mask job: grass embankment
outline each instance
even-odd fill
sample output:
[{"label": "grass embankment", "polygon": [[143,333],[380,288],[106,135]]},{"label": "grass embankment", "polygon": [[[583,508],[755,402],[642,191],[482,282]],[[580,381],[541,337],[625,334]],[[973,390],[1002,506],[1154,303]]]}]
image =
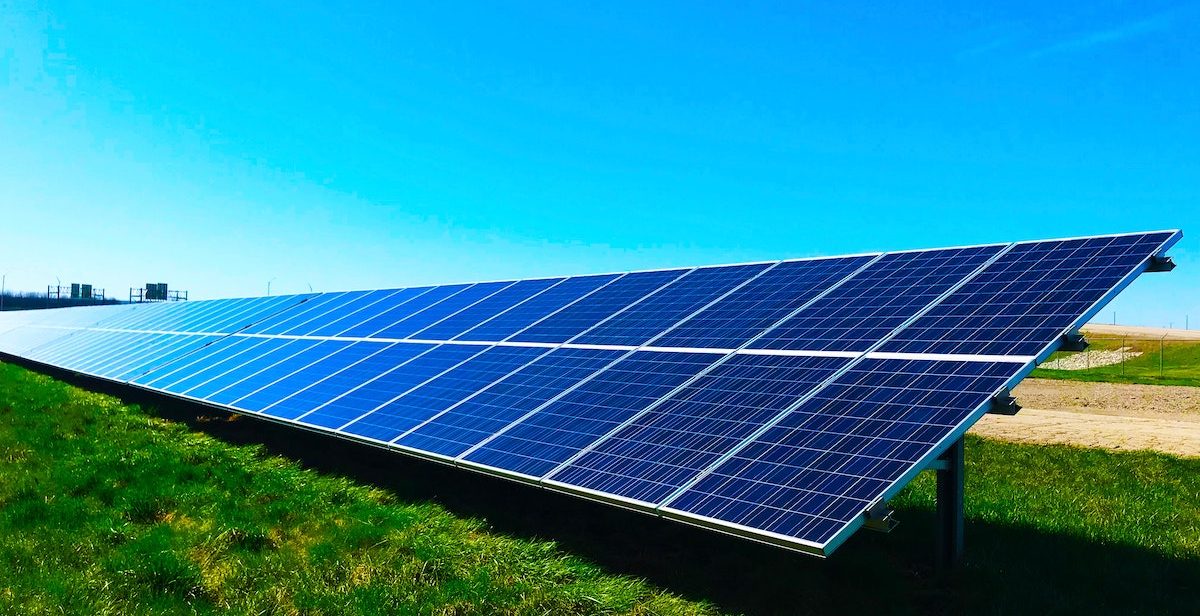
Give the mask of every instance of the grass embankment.
[{"label": "grass embankment", "polygon": [[[1164,340],[1101,338],[1090,338],[1088,352],[1115,352],[1126,348],[1126,361],[1100,366],[1088,366],[1084,360],[1084,370],[1057,370],[1037,368],[1030,376],[1037,378],[1091,382],[1108,382],[1163,385],[1200,386],[1200,341],[1190,340]],[[1061,352],[1053,355],[1051,360],[1078,354]],[[1134,358],[1133,353],[1141,353]]]},{"label": "grass embankment", "polygon": [[214,611],[228,607],[240,613],[612,614],[616,613],[705,614],[713,610],[669,595],[637,580],[610,575],[558,551],[553,544],[510,539],[485,532],[480,522],[456,518],[436,505],[398,502],[386,492],[304,470],[283,458],[264,456],[257,447],[233,446],[147,414],[107,396],[87,392],[7,364],[0,364],[0,613],[147,614]]},{"label": "grass embankment", "polygon": [[[89,393],[14,366],[0,363],[0,613],[234,613],[613,614],[704,614],[717,609],[677,598],[636,579],[611,575],[547,543],[503,537],[436,506],[303,469],[295,462],[265,454],[261,447],[232,445],[103,395]],[[945,580],[931,574],[928,557],[932,542],[933,477],[925,473],[894,502],[902,525],[889,535],[860,532],[830,560],[822,561],[633,514],[631,520],[653,520],[647,532],[635,521],[607,531],[619,564],[665,571],[671,587],[734,610],[768,613],[1078,613],[1200,613],[1194,582],[1200,578],[1200,459],[1002,443],[970,438],[967,447],[967,560],[961,571]],[[594,504],[595,517],[612,508]],[[597,523],[588,533],[607,532]]]}]

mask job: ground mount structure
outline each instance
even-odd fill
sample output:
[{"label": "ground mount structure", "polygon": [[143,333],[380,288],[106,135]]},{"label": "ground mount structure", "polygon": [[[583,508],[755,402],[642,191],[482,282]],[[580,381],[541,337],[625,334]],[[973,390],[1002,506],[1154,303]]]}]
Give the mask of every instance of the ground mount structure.
[{"label": "ground mount structure", "polygon": [[1016,412],[1009,390],[1055,350],[1083,345],[1077,330],[1141,273],[1174,267],[1165,253],[1182,235],[1177,230],[635,272],[376,290],[51,310],[0,314],[0,352],[21,359],[645,512],[821,556],[829,555],[859,528],[891,528],[889,501],[923,469],[938,472],[939,554],[951,561],[962,551],[963,433],[986,412]]}]

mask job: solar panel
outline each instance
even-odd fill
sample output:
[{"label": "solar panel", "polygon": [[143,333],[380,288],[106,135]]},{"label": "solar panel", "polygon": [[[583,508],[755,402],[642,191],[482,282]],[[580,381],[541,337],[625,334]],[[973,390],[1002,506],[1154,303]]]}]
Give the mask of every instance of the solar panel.
[{"label": "solar panel", "polygon": [[483,389],[476,394],[415,427],[408,433],[395,440],[395,445],[412,451],[450,459],[458,457],[508,426],[538,409],[562,392],[569,390],[599,370],[613,363],[626,353],[621,351],[593,349],[559,348],[551,351]]},{"label": "solar panel", "polygon": [[877,500],[889,497],[888,488],[1007,383],[1022,366],[1018,363],[995,363],[865,359],[733,451],[662,504],[664,512],[715,520],[784,537],[801,538],[817,546],[826,545]]},{"label": "solar panel", "polygon": [[841,258],[781,262],[733,293],[701,311],[687,322],[660,338],[656,343],[665,347],[677,347],[734,348],[763,332],[804,304],[881,256],[864,255]]},{"label": "solar panel", "polygon": [[821,555],[831,553],[936,457],[952,446],[991,405],[1180,238],[1175,231],[625,273],[393,289],[0,314],[0,353],[311,429]]},{"label": "solar panel", "polygon": [[953,285],[963,280],[1002,250],[1003,246],[982,247],[933,251],[895,253],[884,256],[798,314],[773,328],[770,332],[752,343],[752,348],[848,351],[862,351],[889,334],[911,316],[932,302]]},{"label": "solar panel", "polygon": [[718,298],[738,288],[763,272],[769,266],[765,264],[707,268],[693,270],[647,298],[575,338],[573,342],[587,344],[629,345],[635,346],[642,345],[673,325]]},{"label": "solar panel", "polygon": [[1136,273],[1147,257],[1178,236],[1170,232],[1016,244],[994,263],[887,343],[881,350],[895,352],[1017,355],[1035,355],[1083,315],[1094,312],[1094,305],[1124,287],[1119,283]]},{"label": "solar panel", "polygon": [[520,420],[510,425],[462,457],[465,462],[538,478],[544,476],[573,455],[717,360],[720,356],[700,353],[670,353],[634,352],[603,369]]},{"label": "solar panel", "polygon": [[755,430],[818,385],[849,360],[842,358],[795,356],[733,355],[726,361],[671,395],[659,399],[639,416],[590,446],[587,451],[548,476],[548,480],[655,505],[721,456],[734,448]]},{"label": "solar panel", "polygon": [[412,428],[502,377],[523,366],[544,353],[545,349],[525,347],[490,347],[438,375],[407,391],[400,392],[384,403],[366,412],[339,429],[383,442],[391,441]]}]

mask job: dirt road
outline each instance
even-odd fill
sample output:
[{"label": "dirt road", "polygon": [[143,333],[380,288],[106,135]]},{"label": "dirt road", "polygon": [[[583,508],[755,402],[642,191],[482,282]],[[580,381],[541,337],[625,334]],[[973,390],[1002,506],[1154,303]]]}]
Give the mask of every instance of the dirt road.
[{"label": "dirt road", "polygon": [[1106,383],[1088,383],[1062,380],[1026,379],[1014,390],[1014,395],[1022,406],[1026,408],[1057,410],[1088,414],[1200,421],[1200,387],[1170,386]]},{"label": "dirt road", "polygon": [[1123,337],[1149,339],[1184,340],[1200,340],[1200,330],[1191,330],[1162,328],[1138,326],[1118,325],[1088,324],[1082,328],[1084,334],[1090,334],[1094,336],[1108,338]]},{"label": "dirt road", "polygon": [[1081,382],[1029,379],[1019,385],[1014,394],[1024,410],[1014,416],[987,415],[972,428],[973,433],[988,437],[1019,442],[1066,444],[1122,450],[1150,449],[1183,456],[1200,456],[1200,388]]}]

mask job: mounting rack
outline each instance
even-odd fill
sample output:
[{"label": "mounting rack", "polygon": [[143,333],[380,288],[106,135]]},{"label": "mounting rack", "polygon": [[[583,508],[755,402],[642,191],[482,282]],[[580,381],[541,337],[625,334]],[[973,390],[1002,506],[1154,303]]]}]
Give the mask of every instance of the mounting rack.
[{"label": "mounting rack", "polygon": [[1022,408],[1011,395],[1011,392],[1006,389],[1002,392],[994,397],[991,404],[987,412],[990,414],[996,414],[1010,416],[1017,414]]},{"label": "mounting rack", "polygon": [[1065,334],[1061,337],[1060,345],[1058,350],[1062,351],[1077,352],[1085,351],[1089,347],[1089,343],[1081,332],[1076,331],[1071,333]]},{"label": "mounting rack", "polygon": [[1177,266],[1172,257],[1168,256],[1160,256],[1156,255],[1151,257],[1149,265],[1146,270],[1148,272],[1168,272],[1173,270]]},{"label": "mounting rack", "polygon": [[935,561],[940,571],[954,567],[961,559],[964,548],[964,485],[965,471],[963,438],[959,437],[938,459],[939,464],[936,470],[936,513],[938,528]]},{"label": "mounting rack", "polygon": [[885,501],[877,501],[866,511],[866,520],[864,523],[864,528],[885,533],[889,532],[899,524],[894,518],[894,511]]}]

